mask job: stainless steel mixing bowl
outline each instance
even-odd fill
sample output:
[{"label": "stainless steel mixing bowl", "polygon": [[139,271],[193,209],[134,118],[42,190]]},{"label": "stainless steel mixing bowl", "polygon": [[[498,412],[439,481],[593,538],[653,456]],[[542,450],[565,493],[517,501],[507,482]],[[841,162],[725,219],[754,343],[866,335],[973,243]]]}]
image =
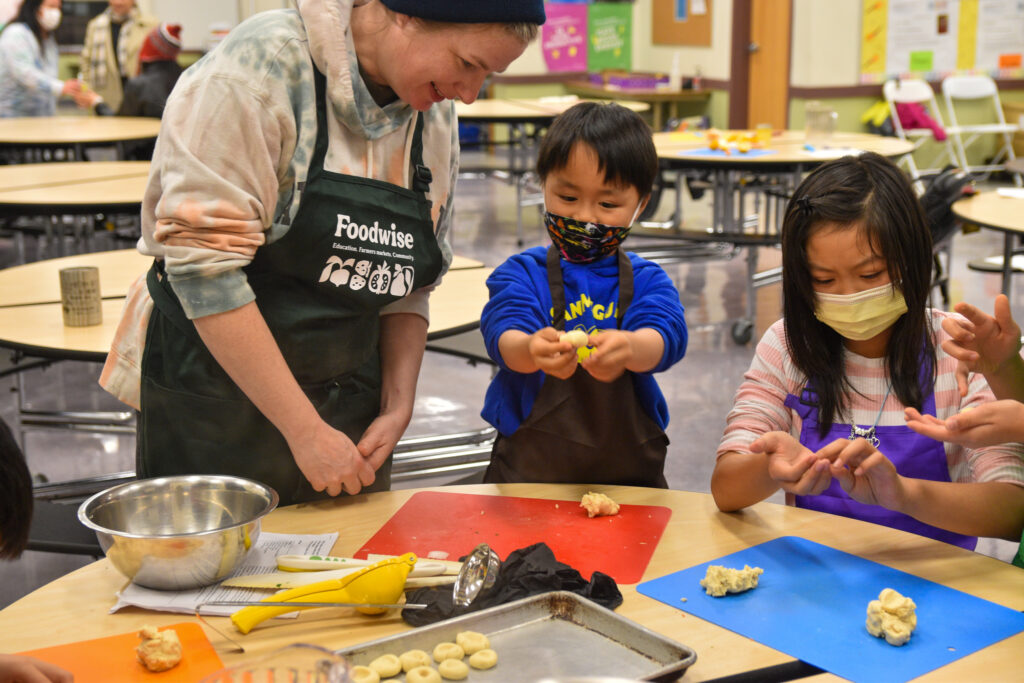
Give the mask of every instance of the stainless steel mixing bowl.
[{"label": "stainless steel mixing bowl", "polygon": [[138,585],[161,590],[185,590],[210,585],[228,576],[240,563],[259,536],[261,518],[276,508],[279,498],[273,489],[261,483],[237,477],[214,475],[186,475],[141,480],[119,485],[96,494],[82,503],[78,511],[79,520],[94,531],[107,557],[120,572]]}]

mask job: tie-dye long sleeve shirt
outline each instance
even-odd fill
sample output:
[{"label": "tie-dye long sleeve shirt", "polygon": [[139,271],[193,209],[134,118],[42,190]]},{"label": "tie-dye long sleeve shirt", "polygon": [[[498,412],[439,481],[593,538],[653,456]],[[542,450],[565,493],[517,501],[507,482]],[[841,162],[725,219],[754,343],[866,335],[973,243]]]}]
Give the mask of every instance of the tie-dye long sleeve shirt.
[{"label": "tie-dye long sleeve shirt", "polygon": [[24,23],[18,22],[6,27],[0,34],[0,117],[53,116],[56,111],[56,101],[63,88],[63,83],[58,77],[58,52],[56,43],[52,37],[45,38],[41,45],[32,32]]},{"label": "tie-dye long sleeve shirt", "polygon": [[[256,299],[242,268],[250,263],[257,249],[284,237],[298,208],[316,137],[316,115],[313,64],[326,76],[329,144],[324,169],[379,180],[406,187],[411,185],[409,155],[415,111],[401,100],[379,107],[361,79],[347,27],[353,0],[300,0],[299,9],[259,13],[232,30],[222,43],[183,74],[167,103],[142,209],[142,235],[138,250],[162,260],[171,285],[190,319],[232,310]],[[435,177],[428,192],[436,235],[443,258],[442,275],[452,260],[447,234],[452,221],[452,194],[458,169],[458,131],[452,102],[442,102],[424,112],[423,159]],[[143,275],[129,292],[123,317],[99,382],[122,401],[138,408],[142,353],[152,304]],[[409,311],[428,318],[428,290],[419,290],[381,310],[381,315]]]}]

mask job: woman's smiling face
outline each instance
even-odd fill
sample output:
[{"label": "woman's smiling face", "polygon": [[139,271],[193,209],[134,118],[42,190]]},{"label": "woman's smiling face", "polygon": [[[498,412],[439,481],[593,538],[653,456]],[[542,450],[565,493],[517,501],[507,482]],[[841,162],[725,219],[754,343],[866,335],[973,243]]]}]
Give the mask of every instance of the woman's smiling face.
[{"label": "woman's smiling face", "polygon": [[418,110],[424,111],[444,99],[459,99],[468,104],[476,99],[486,77],[492,73],[504,71],[525,49],[526,44],[500,24],[426,24],[398,14],[394,25],[383,35],[375,66],[368,76],[377,83],[389,87],[399,98]]}]

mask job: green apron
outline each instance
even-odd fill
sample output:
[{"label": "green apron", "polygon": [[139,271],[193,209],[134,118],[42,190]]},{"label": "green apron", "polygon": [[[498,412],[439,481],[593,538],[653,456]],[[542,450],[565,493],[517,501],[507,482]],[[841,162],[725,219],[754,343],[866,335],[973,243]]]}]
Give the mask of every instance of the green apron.
[{"label": "green apron", "polygon": [[[379,309],[436,280],[442,264],[426,193],[433,176],[422,162],[422,115],[417,113],[410,157],[413,188],[408,189],[385,182],[327,171],[322,167],[328,146],[325,79],[317,70],[315,77],[318,128],[315,149],[293,225],[282,239],[261,248],[245,271],[259,308],[293,374],[324,420],[356,442],[380,411]],[[137,474],[142,477],[200,473],[229,474],[258,480],[277,489],[282,505],[328,497],[313,490],[296,464],[284,438],[228,376],[206,348],[171,287],[159,260],[148,273],[148,288],[155,304],[148,330],[142,366],[141,409],[138,426]],[[363,491],[387,490],[390,486],[391,457],[376,473],[375,483]]]}]

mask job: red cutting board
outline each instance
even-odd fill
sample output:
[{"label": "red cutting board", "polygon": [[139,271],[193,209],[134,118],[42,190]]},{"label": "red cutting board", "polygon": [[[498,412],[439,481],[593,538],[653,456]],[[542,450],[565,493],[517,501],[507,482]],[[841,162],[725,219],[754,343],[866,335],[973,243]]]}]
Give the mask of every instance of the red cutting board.
[{"label": "red cutting board", "polygon": [[222,662],[200,626],[196,623],[182,622],[158,630],[173,628],[177,633],[184,649],[181,663],[166,672],[152,673],[137,661],[135,650],[140,641],[136,631],[129,633],[34,650],[20,653],[60,666],[74,674],[75,683],[97,683],[149,681],[163,683],[193,683],[224,668]]},{"label": "red cutting board", "polygon": [[503,560],[512,551],[540,542],[546,543],[559,561],[576,568],[587,580],[595,570],[610,575],[620,584],[634,584],[639,582],[671,516],[671,509],[661,506],[621,505],[618,515],[589,518],[577,501],[540,499],[440,492],[419,492],[412,496],[354,556],[364,558],[369,554],[398,555],[410,551],[426,559],[431,551],[444,551],[452,561],[467,554],[478,544],[487,543]]}]

